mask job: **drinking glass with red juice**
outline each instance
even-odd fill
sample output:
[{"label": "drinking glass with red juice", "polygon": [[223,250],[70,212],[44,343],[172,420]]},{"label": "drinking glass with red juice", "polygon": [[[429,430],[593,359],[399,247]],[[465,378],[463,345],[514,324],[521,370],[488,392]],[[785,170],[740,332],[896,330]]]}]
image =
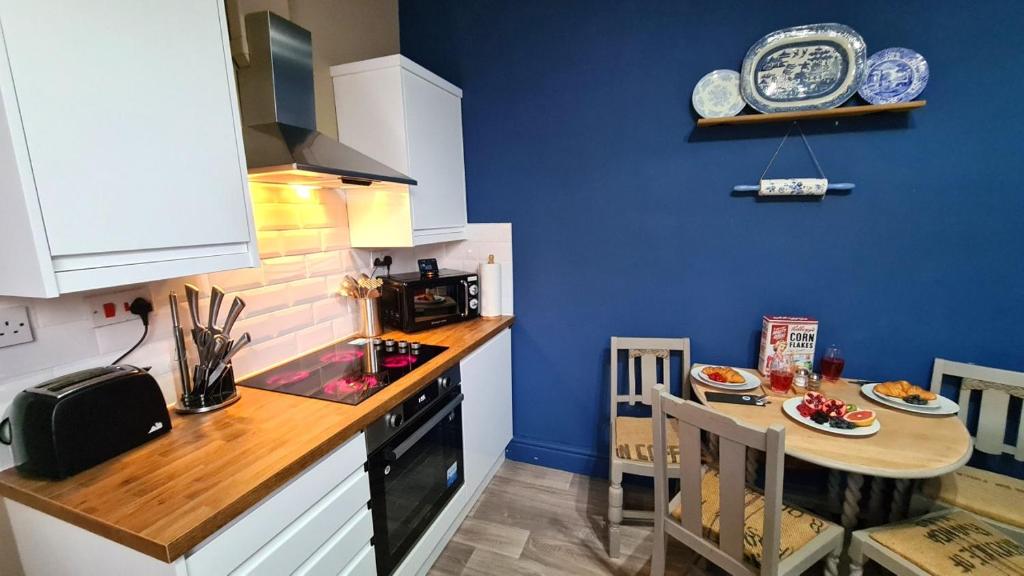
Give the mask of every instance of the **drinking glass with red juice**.
[{"label": "drinking glass with red juice", "polygon": [[782,393],[787,393],[791,390],[794,374],[793,367],[785,355],[780,354],[775,356],[772,361],[770,367],[770,387],[773,392]]},{"label": "drinking glass with red juice", "polygon": [[838,346],[832,345],[827,350],[820,363],[820,370],[823,378],[831,381],[835,381],[839,379],[842,373],[845,363]]}]

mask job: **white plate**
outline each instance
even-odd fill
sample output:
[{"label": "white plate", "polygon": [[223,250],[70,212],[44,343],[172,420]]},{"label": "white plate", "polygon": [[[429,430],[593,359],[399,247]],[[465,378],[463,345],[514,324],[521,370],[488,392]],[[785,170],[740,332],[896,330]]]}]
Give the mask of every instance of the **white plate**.
[{"label": "white plate", "polygon": [[745,382],[741,384],[732,384],[716,382],[711,380],[704,376],[701,370],[710,365],[700,364],[695,364],[691,369],[691,378],[695,379],[701,384],[724,390],[737,391],[742,391],[754,389],[761,385],[761,380],[756,376],[745,370],[733,368],[745,378]]},{"label": "white plate", "polygon": [[694,108],[701,117],[708,118],[729,117],[737,115],[746,105],[740,93],[740,76],[737,71],[724,69],[712,71],[700,79],[694,88],[691,99]]},{"label": "white plate", "polygon": [[874,390],[878,383],[865,384],[861,388],[861,393],[868,398],[889,406],[909,412],[931,415],[946,415],[957,414],[959,411],[959,405],[955,402],[940,395],[936,400],[931,402],[927,405],[915,405],[904,402],[901,399],[891,398],[876,392]]},{"label": "white plate", "polygon": [[800,414],[797,408],[803,401],[803,396],[788,399],[782,404],[783,412],[790,417],[798,422],[807,426],[821,431],[844,436],[858,437],[869,436],[877,433],[880,429],[880,424],[877,418],[870,426],[847,429],[834,428],[827,424],[819,424],[808,418],[806,418]]}]

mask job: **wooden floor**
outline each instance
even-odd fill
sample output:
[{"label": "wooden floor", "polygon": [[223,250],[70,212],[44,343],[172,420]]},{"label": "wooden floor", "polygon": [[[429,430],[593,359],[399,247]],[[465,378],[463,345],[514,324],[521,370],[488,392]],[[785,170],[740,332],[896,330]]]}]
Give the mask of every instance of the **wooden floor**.
[{"label": "wooden floor", "polygon": [[[607,575],[628,576],[649,574],[653,537],[653,526],[640,524],[622,526],[622,552],[618,560],[609,559],[606,547],[607,481],[506,460],[428,574],[433,576],[578,575]],[[693,565],[692,553],[670,540],[667,574],[700,575],[705,574]],[[626,506],[653,509],[653,491],[640,487],[626,487]]]}]

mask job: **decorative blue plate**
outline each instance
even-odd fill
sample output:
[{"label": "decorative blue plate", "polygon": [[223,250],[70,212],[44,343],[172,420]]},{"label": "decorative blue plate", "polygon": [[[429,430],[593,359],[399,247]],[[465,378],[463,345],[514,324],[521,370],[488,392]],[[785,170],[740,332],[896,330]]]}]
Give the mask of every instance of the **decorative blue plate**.
[{"label": "decorative blue plate", "polygon": [[740,89],[744,100],[756,110],[766,113],[833,108],[843,103],[855,93],[860,85],[865,71],[866,46],[862,37],[850,27],[835,22],[792,27],[773,32],[763,37],[749,49],[742,66]]},{"label": "decorative blue plate", "polygon": [[884,104],[906,102],[913,100],[922,92],[929,80],[929,68],[926,60],[919,53],[905,48],[893,47],[874,53],[867,61],[865,77],[858,91],[862,98],[872,104]]}]

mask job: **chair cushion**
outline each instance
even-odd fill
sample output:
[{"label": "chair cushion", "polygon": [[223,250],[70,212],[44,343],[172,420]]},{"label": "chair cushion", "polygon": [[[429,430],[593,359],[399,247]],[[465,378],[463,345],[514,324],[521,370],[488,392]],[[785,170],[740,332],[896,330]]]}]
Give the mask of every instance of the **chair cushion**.
[{"label": "chair cushion", "polygon": [[[781,519],[780,560],[787,558],[834,524],[806,511],[783,504]],[[763,552],[762,548],[765,500],[762,494],[748,488],[745,495],[744,546],[745,559],[756,566],[760,566]],[[720,508],[718,471],[710,468],[703,473],[701,490],[702,494],[701,513],[704,532],[703,536],[717,543],[719,542],[719,514]],[[677,505],[670,513],[676,520],[681,521],[682,511],[681,505]]]},{"label": "chair cushion", "polygon": [[925,495],[935,500],[1011,526],[1024,528],[1024,505],[1006,505],[1010,503],[1020,503],[1024,497],[1024,481],[1000,474],[972,467],[964,467],[959,470],[924,483],[922,490]]},{"label": "chair cushion", "polygon": [[967,573],[973,576],[1004,576],[1010,574],[1024,574],[1024,547],[985,521],[970,513],[960,510],[950,510],[945,512],[871,531],[871,538],[894,553],[912,563],[928,573],[937,576]]},{"label": "chair cushion", "polygon": [[[616,455],[619,459],[642,462],[652,462],[653,446],[653,427],[651,418],[644,418],[616,416],[615,421]],[[679,464],[679,449],[678,432],[676,426],[667,426],[667,452],[669,464]]]}]

